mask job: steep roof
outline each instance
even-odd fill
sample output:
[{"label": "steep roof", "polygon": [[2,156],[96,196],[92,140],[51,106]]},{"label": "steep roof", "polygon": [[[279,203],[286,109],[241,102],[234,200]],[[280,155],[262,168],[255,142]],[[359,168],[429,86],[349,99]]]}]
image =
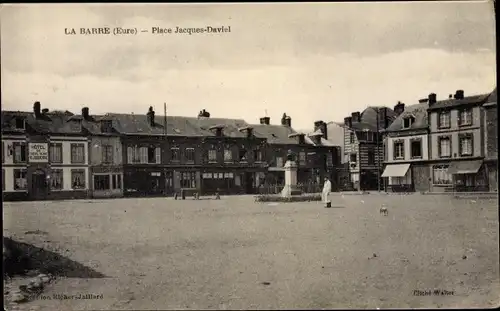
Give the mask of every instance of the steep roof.
[{"label": "steep roof", "polygon": [[481,94],[479,95],[475,95],[464,97],[463,99],[459,99],[451,98],[443,100],[437,101],[436,103],[429,106],[428,110],[451,108],[464,105],[480,104],[486,102],[487,99],[490,94]]},{"label": "steep roof", "polygon": [[[289,137],[290,134],[295,134],[299,133],[292,128],[287,126],[279,125],[253,124],[249,125],[254,128],[254,132],[259,134],[266,138],[269,144],[298,144],[297,139],[293,137]],[[305,134],[305,142],[308,144],[312,144],[312,141]]]},{"label": "steep roof", "polygon": [[[394,132],[396,131],[407,130],[424,129],[428,127],[428,119],[427,115],[428,103],[421,103],[417,104],[406,106],[404,112],[397,116],[395,120],[391,124],[385,131],[388,132]],[[414,123],[408,128],[403,129],[403,120],[410,116],[416,117]]]},{"label": "steep roof", "polygon": [[360,122],[352,121],[352,128],[359,131],[367,130],[376,132],[378,128],[377,125],[377,113],[378,115],[379,122],[382,122],[382,109],[386,109],[387,113],[387,117],[393,120],[396,116],[395,112],[391,109],[387,107],[379,106],[369,106],[362,112],[360,118]]}]

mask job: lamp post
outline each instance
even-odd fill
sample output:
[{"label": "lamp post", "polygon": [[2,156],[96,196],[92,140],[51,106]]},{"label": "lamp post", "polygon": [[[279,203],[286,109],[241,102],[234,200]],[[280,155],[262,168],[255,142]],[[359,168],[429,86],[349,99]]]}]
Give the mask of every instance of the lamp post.
[{"label": "lamp post", "polygon": [[379,128],[379,116],[380,110],[377,106],[376,111],[376,136],[376,141],[377,161],[377,180],[378,192],[382,191],[381,190],[380,179],[380,155],[379,136],[380,131]]}]

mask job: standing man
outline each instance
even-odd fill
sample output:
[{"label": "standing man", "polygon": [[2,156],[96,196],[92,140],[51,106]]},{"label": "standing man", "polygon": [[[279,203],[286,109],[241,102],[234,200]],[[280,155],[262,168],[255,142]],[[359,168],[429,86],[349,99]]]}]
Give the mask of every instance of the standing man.
[{"label": "standing man", "polygon": [[331,191],[331,183],[327,176],[326,178],[325,176],[325,180],[322,193],[322,201],[325,203],[329,202],[328,201],[328,197]]}]

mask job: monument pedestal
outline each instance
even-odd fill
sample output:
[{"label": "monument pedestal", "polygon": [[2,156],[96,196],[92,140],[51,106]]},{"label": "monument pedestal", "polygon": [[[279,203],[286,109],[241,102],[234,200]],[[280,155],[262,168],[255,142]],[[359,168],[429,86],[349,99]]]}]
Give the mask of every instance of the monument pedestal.
[{"label": "monument pedestal", "polygon": [[297,170],[298,168],[296,162],[291,160],[289,160],[285,163],[284,167],[285,171],[285,185],[281,192],[281,196],[284,197],[289,197],[302,194],[302,192],[297,186]]}]

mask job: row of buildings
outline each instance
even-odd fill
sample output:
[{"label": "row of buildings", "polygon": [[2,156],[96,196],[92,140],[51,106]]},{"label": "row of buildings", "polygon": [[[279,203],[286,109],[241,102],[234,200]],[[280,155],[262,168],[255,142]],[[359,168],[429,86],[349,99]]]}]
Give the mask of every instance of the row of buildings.
[{"label": "row of buildings", "polygon": [[251,193],[261,192],[265,185],[283,184],[285,156],[290,149],[297,155],[298,182],[320,185],[325,176],[335,179],[335,168],[340,161],[339,149],[327,140],[327,124],[322,121],[315,122],[313,131],[307,134],[295,131],[292,127],[290,117],[284,114],[280,124],[271,124],[269,117],[262,117],[256,125],[240,119],[213,118],[204,109],[195,117],[157,116],[151,106],[144,114],[118,114],[92,115],[88,107],[83,107],[80,114],[74,114],[68,111],[51,111],[42,108],[40,102],[35,102],[31,112],[2,111],[2,187],[4,200],[37,200],[70,198],[140,196],[167,196],[182,191],[206,194],[217,192],[224,194]]},{"label": "row of buildings", "polygon": [[355,112],[345,118],[343,124],[328,123],[329,134],[333,143],[339,143],[332,137],[342,137],[342,164],[339,170],[339,183],[345,187],[360,190],[376,190],[405,192],[498,191],[497,100],[496,87],[492,93],[469,96],[465,96],[463,90],[458,90],[444,99],[438,100],[437,95],[432,93],[410,106],[400,102],[392,109],[385,107],[368,107],[362,112]]}]

